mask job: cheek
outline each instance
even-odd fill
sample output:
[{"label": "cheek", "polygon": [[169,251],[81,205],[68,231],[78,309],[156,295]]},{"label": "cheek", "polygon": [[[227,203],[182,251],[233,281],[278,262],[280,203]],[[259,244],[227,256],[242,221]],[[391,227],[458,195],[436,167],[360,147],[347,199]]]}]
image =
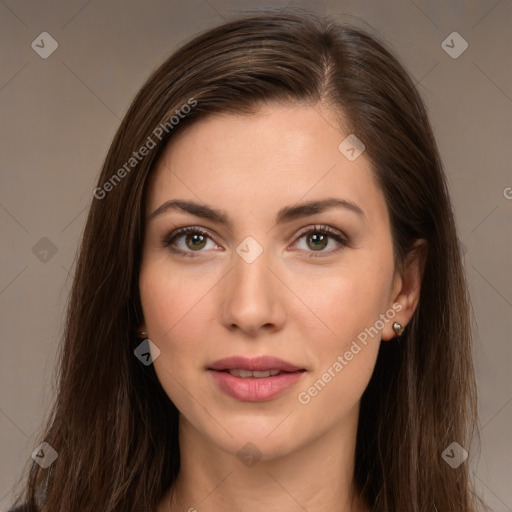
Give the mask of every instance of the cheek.
[{"label": "cheek", "polygon": [[139,280],[139,287],[142,306],[146,326],[153,342],[159,347],[163,355],[174,355],[166,358],[170,361],[176,361],[190,353],[197,352],[200,340],[204,338],[204,325],[210,325],[211,310],[207,311],[208,299],[208,293],[215,284],[215,279],[209,279],[207,273],[203,276],[198,276],[197,272],[192,275],[186,270],[169,270],[169,265],[161,264],[155,262],[142,267]]},{"label": "cheek", "polygon": [[348,265],[331,272],[320,271],[314,275],[308,274],[296,281],[297,285],[296,293],[310,309],[316,319],[316,324],[321,326],[322,337],[326,350],[341,349],[366,329],[374,325],[387,306],[389,284],[388,279],[389,269],[376,265],[365,264],[362,258],[359,265]]},{"label": "cheek", "polygon": [[214,284],[208,285],[207,280],[188,275],[186,271],[168,270],[168,266],[157,261],[142,267],[139,280],[139,288],[145,323],[151,340],[160,350],[160,356],[154,360],[154,369],[160,383],[168,396],[179,410],[188,410],[190,406],[190,397],[185,390],[190,389],[190,375],[201,368],[202,358],[201,340],[205,339],[204,325],[211,325],[209,316],[211,312],[206,311],[208,289]]},{"label": "cheek", "polygon": [[322,337],[310,345],[311,359],[315,361],[315,367],[308,379],[298,391],[297,400],[303,413],[304,429],[327,429],[347,416],[357,405],[368,384],[374,369],[380,344],[380,331],[370,331],[381,314],[385,295],[371,283],[339,278],[331,281],[326,293],[316,300],[315,308],[322,313],[322,319],[329,328]]},{"label": "cheek", "polygon": [[373,261],[372,265],[369,258],[360,257],[356,263],[339,268],[328,276],[319,272],[316,276],[306,276],[301,280],[298,294],[303,294],[304,300],[322,323],[322,335],[313,335],[313,330],[305,334],[310,343],[310,358],[315,361],[315,369],[307,383],[301,390],[303,394],[299,402],[305,406],[307,401],[310,412],[316,411],[320,414],[326,408],[337,411],[337,416],[342,417],[357,403],[367,386],[373,372],[380,345],[380,332],[382,328],[380,315],[384,313],[387,306],[389,284],[388,279],[392,266],[382,261]]}]

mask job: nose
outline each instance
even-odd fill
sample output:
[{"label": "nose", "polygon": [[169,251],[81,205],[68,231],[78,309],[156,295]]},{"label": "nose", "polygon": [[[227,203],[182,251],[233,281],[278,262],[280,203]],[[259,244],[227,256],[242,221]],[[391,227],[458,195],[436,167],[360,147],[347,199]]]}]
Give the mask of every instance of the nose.
[{"label": "nose", "polygon": [[221,319],[224,326],[230,331],[239,330],[252,337],[264,332],[273,332],[282,329],[285,322],[286,312],[283,301],[284,294],[283,285],[276,277],[269,267],[271,265],[269,252],[264,250],[256,260],[249,263],[237,254],[233,255],[233,268],[226,277],[227,281],[221,292]]}]

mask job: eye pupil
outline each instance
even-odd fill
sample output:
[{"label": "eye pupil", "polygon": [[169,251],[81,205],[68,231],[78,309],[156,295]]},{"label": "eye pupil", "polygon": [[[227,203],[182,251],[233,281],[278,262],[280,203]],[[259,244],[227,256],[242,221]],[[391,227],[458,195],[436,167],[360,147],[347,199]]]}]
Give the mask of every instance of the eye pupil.
[{"label": "eye pupil", "polygon": [[[205,243],[205,238],[203,235],[199,234],[190,234],[186,236],[186,242],[187,246],[191,249],[200,249],[204,247]],[[190,245],[191,240],[194,241]]]},{"label": "eye pupil", "polygon": [[[321,249],[325,248],[327,244],[328,238],[327,236],[323,234],[313,233],[308,236],[308,246],[313,249],[315,250],[317,249]],[[309,245],[309,241],[313,241],[313,246]]]}]

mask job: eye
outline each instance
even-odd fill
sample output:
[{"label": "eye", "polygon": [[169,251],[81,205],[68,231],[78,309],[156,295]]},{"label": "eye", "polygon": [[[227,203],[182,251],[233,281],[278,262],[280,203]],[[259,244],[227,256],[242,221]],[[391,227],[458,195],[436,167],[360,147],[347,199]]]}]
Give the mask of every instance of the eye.
[{"label": "eye", "polygon": [[[163,240],[163,247],[169,247],[172,252],[187,253],[189,257],[193,252],[202,252],[203,248],[211,249],[217,247],[211,238],[208,232],[200,228],[192,226],[188,226],[174,231]],[[208,247],[208,240],[212,243],[214,247]]]},{"label": "eye", "polygon": [[[350,245],[347,238],[340,232],[326,225],[315,226],[305,228],[298,233],[299,241],[303,240],[304,242],[300,248],[300,242],[295,244],[299,246],[299,250],[304,250],[310,253],[307,257],[314,257],[328,255]],[[336,247],[326,251],[324,249],[332,244]],[[330,243],[334,240],[334,244]],[[316,253],[322,253],[317,255]]]},{"label": "eye", "polygon": [[[307,252],[309,257],[313,257],[329,255],[345,247],[351,246],[347,237],[337,230],[325,225],[315,225],[302,229],[297,236],[299,241],[294,244],[299,246],[297,250],[302,250]],[[207,231],[198,227],[192,226],[188,226],[176,230],[163,239],[163,247],[168,247],[172,252],[182,254],[186,256],[193,256],[193,253],[203,252],[202,249],[213,249],[218,248]],[[333,244],[333,240],[335,247],[328,250],[323,250]],[[301,248],[300,243],[298,243],[304,240]],[[212,245],[208,248],[208,242]]]}]

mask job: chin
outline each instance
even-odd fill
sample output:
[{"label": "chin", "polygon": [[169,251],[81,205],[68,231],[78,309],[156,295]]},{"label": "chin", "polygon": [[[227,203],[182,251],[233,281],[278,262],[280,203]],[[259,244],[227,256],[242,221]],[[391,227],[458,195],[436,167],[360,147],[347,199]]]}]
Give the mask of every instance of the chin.
[{"label": "chin", "polygon": [[305,433],[291,423],[285,426],[281,423],[287,415],[282,415],[278,419],[270,418],[259,418],[255,416],[247,416],[242,419],[236,418],[231,421],[224,421],[222,425],[232,436],[228,436],[223,429],[220,437],[216,431],[214,437],[208,436],[220,449],[238,457],[243,462],[245,458],[263,460],[272,460],[288,454],[295,450],[299,441],[297,434],[301,432],[302,437]]}]

